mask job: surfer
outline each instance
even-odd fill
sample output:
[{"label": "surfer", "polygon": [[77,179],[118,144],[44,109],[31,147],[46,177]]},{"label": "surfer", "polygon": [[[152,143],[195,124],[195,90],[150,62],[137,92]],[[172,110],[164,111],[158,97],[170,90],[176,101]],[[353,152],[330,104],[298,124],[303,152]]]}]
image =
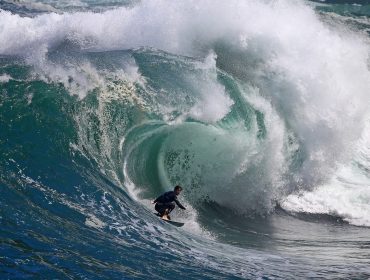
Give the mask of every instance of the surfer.
[{"label": "surfer", "polygon": [[157,198],[153,201],[152,200],[152,204],[155,204],[155,209],[159,214],[159,216],[163,219],[171,220],[169,214],[175,207],[175,204],[172,202],[175,202],[181,209],[186,210],[186,208],[178,201],[177,196],[181,193],[182,189],[182,187],[178,185],[173,189],[175,190],[166,192]]}]

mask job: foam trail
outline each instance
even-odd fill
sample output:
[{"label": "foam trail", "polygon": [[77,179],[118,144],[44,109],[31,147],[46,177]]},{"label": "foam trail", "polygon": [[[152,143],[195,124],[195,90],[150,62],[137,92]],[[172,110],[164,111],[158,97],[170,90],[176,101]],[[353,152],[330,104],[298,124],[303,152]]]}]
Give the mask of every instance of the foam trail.
[{"label": "foam trail", "polygon": [[356,181],[344,182],[338,178],[334,179],[327,184],[321,186],[310,192],[303,192],[297,195],[289,195],[282,204],[283,208],[289,211],[316,214],[326,214],[340,217],[345,221],[358,226],[370,226],[370,186],[370,180],[367,178],[353,172],[353,171],[344,169],[341,172],[351,173],[351,177],[356,175]]}]

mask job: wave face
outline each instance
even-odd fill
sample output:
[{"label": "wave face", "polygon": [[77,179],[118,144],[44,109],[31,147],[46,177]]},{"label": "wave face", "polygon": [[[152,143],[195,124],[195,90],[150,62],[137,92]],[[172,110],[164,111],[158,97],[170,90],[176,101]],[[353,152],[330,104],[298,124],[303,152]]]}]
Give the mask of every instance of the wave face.
[{"label": "wave face", "polygon": [[[1,248],[3,257],[0,273],[7,277],[108,278],[222,278],[293,278],[297,277],[338,278],[362,278],[370,276],[367,264],[370,218],[370,175],[369,94],[370,90],[368,21],[365,7],[342,3],[319,3],[296,1],[192,1],[146,0],[142,1],[0,1],[0,126]],[[164,224],[153,215],[151,200],[178,183],[185,188],[181,198],[188,211],[175,210],[172,218],[187,222],[181,230]]]}]

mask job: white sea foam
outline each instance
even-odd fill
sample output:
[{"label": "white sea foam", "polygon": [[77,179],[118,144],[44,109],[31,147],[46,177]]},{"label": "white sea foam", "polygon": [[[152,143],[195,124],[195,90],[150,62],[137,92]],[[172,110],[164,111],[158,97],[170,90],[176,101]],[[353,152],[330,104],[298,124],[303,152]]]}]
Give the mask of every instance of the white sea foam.
[{"label": "white sea foam", "polygon": [[361,138],[358,142],[355,148],[355,155],[352,164],[347,164],[340,167],[336,172],[328,183],[318,186],[312,191],[303,191],[297,194],[290,194],[282,203],[282,207],[289,211],[296,212],[302,212],[316,214],[325,214],[337,216],[354,225],[370,227],[370,133],[370,119],[365,128]]},{"label": "white sea foam", "polygon": [[216,56],[214,53],[210,53],[205,59],[204,63],[199,63],[198,67],[202,69],[205,73],[203,77],[197,76],[197,79],[192,80],[191,83],[195,88],[199,90],[200,98],[198,102],[190,109],[189,116],[195,119],[210,123],[214,123],[220,120],[224,117],[229,113],[231,107],[234,103],[225,91],[225,87],[220,84],[217,80]]},{"label": "white sea foam", "polygon": [[355,174],[351,171],[346,170],[341,172],[348,172],[352,173],[351,176],[356,176],[356,181],[344,182],[342,178],[335,178],[328,183],[320,186],[310,192],[302,192],[298,194],[290,195],[286,198],[282,204],[282,207],[289,211],[296,212],[301,212],[315,214],[326,214],[340,217],[344,220],[354,225],[363,226],[370,226],[370,180],[359,173]]},{"label": "white sea foam", "polygon": [[0,83],[6,83],[13,78],[9,75],[5,74],[2,75],[0,75]]}]

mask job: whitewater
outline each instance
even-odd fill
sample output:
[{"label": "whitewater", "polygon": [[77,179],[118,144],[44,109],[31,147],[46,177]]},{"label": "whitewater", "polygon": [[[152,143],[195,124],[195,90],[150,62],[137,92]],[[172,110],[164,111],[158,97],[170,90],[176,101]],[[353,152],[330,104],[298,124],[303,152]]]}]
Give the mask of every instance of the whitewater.
[{"label": "whitewater", "polygon": [[[208,0],[192,1],[148,0],[8,1],[0,1],[0,274],[3,279],[179,279],[293,279],[302,278],[335,279],[366,279],[370,277],[369,261],[370,251],[370,82],[369,60],[370,3],[349,1],[253,0]],[[184,227],[177,228],[161,221],[153,213],[152,199],[180,184],[184,189],[179,199],[188,210],[175,209],[172,218],[185,223]]]}]

